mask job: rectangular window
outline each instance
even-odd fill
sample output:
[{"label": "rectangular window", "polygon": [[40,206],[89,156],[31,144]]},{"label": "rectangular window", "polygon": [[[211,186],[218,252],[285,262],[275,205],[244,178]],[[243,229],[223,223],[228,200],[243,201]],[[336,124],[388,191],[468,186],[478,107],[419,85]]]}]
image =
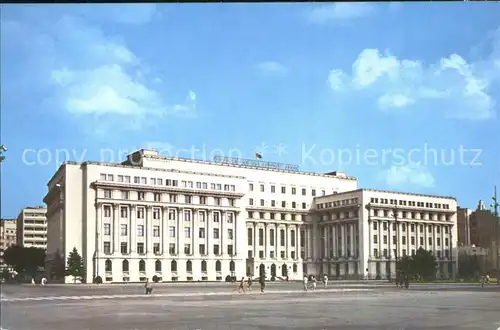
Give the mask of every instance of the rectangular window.
[{"label": "rectangular window", "polygon": [[111,233],[111,225],[109,223],[105,223],[104,226],[104,235],[109,236]]},{"label": "rectangular window", "polygon": [[123,254],[127,254],[128,252],[128,246],[127,242],[121,242],[120,247],[120,252]]},{"label": "rectangular window", "polygon": [[103,249],[105,254],[110,254],[111,252],[111,243],[109,242],[104,242],[104,249]]},{"label": "rectangular window", "polygon": [[137,228],[137,236],[141,237],[144,236],[144,225],[138,225]]},{"label": "rectangular window", "polygon": [[127,236],[128,232],[127,224],[121,224],[120,227],[121,236]]}]

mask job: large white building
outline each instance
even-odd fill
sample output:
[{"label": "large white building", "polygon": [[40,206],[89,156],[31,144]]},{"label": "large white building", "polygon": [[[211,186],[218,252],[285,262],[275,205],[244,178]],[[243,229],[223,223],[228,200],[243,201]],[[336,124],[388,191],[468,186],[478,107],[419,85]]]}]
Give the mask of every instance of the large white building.
[{"label": "large white building", "polygon": [[[261,162],[249,161],[235,163],[209,162],[163,157],[150,150],[139,150],[121,164],[88,162],[63,164],[49,182],[46,196],[48,224],[47,269],[50,274],[57,252],[64,261],[75,246],[85,261],[87,283],[98,275],[106,282],[142,281],[155,275],[165,281],[223,280],[228,274],[240,277],[250,274],[257,277],[263,270],[267,276],[287,276],[291,279],[300,279],[305,274],[325,274],[342,278],[377,277],[385,278],[395,272],[395,258],[422,247],[434,252],[441,265],[448,265],[455,260],[448,255],[456,239],[456,203],[455,198],[369,190],[357,190],[357,180],[338,172],[323,174],[299,172],[296,168],[273,164],[264,169]],[[440,274],[449,274],[448,267],[440,266]]]},{"label": "large white building", "polygon": [[437,276],[450,277],[456,272],[458,261],[456,253],[457,229],[457,203],[455,198],[449,197],[364,189],[360,189],[328,196],[316,197],[314,205],[314,216],[308,225],[309,231],[306,261],[317,265],[316,272],[329,274],[335,277],[354,277],[362,275],[366,278],[394,278],[396,271],[396,259],[406,255],[412,255],[420,248],[433,252],[438,262]]},{"label": "large white building", "polygon": [[141,150],[129,156],[122,164],[88,162],[78,163],[69,162],[62,165],[48,183],[48,193],[44,200],[47,205],[48,228],[47,269],[50,275],[57,252],[64,260],[75,246],[85,261],[87,283],[98,275],[106,282],[138,281],[157,276],[165,281],[218,280],[233,274],[239,277],[249,274],[257,275],[264,270],[267,276],[287,274],[291,279],[302,277],[305,248],[309,234],[304,226],[308,222],[309,212],[313,205],[314,197],[357,189],[357,180],[342,173],[317,174],[300,172],[291,166],[281,169],[282,165],[270,164],[264,169],[258,161],[246,161],[242,164],[207,162],[158,156],[157,151]]},{"label": "large white building", "polygon": [[47,243],[47,222],[46,213],[47,209],[43,206],[36,206],[32,207],[26,207],[21,210],[17,218],[17,245],[24,247],[34,247],[44,249],[46,249]]}]

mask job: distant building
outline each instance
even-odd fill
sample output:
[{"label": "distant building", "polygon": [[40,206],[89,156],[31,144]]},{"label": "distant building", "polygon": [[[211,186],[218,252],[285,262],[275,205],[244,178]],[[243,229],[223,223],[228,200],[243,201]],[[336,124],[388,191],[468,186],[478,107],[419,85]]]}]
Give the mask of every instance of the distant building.
[{"label": "distant building", "polygon": [[500,268],[500,251],[498,243],[500,240],[499,220],[491,211],[486,208],[483,201],[479,201],[476,211],[465,208],[459,208],[458,213],[458,225],[459,245],[471,251],[480,251],[485,260],[482,264],[485,271]]},{"label": "distant building", "polygon": [[46,249],[47,245],[47,227],[46,208],[42,206],[35,207],[27,207],[21,210],[17,219],[17,244],[23,247],[33,247]]},{"label": "distant building", "polygon": [[0,222],[0,267],[3,266],[3,259],[2,259],[4,251],[11,246],[16,244],[16,219],[1,219]]},{"label": "distant building", "polygon": [[471,214],[472,214],[472,210],[468,208],[463,208],[459,207],[457,210],[457,227],[458,237],[457,242],[458,246],[471,246],[470,222]]}]

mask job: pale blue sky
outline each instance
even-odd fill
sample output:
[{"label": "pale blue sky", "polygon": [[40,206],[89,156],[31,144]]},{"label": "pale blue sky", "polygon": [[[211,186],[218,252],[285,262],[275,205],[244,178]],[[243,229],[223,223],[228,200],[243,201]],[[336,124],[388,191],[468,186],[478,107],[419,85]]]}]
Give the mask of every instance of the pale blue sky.
[{"label": "pale blue sky", "polygon": [[[72,160],[89,160],[118,161],[121,153],[143,147],[159,147],[164,155],[185,148],[206,148],[208,154],[194,153],[197,158],[210,158],[209,152],[219,148],[226,156],[230,149],[237,149],[243,157],[252,158],[256,151],[261,152],[266,160],[297,164],[304,170],[322,172],[341,170],[359,178],[359,187],[364,187],[456,196],[461,206],[474,207],[478,199],[490,199],[494,184],[500,185],[500,129],[498,115],[500,92],[500,4],[496,3],[429,3],[365,4],[361,3],[327,4],[301,3],[275,4],[75,5],[3,5],[1,27],[2,143],[10,147],[2,171],[2,215],[13,218],[23,206],[42,204],[47,182],[57,168],[56,151],[65,148]],[[427,162],[420,151],[426,149],[443,150],[445,158],[434,161],[430,152]],[[460,147],[483,151],[465,151],[462,162],[459,158]],[[27,149],[42,150],[40,162],[36,165],[36,153]],[[355,157],[357,150],[362,157],[348,161],[348,151]],[[339,149],[345,149],[343,162],[338,160]],[[327,156],[332,153],[337,156],[332,162]],[[455,152],[453,165],[449,156]],[[181,151],[180,156],[192,156]]]}]

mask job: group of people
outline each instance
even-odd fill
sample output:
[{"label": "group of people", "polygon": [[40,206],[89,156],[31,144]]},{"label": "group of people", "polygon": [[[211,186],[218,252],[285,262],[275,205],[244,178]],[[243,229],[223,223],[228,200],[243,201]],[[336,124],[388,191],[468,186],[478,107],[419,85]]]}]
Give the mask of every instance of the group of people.
[{"label": "group of people", "polygon": [[[251,291],[253,281],[251,276],[248,276],[247,280],[245,280],[245,277],[242,277],[239,284],[238,291],[239,293],[243,293],[247,291]],[[261,292],[264,292],[265,286],[266,285],[265,280],[265,276],[260,276],[259,278],[260,288]]]},{"label": "group of people", "polygon": [[[316,289],[317,285],[317,280],[315,275],[308,275],[310,276],[304,275],[303,282],[304,287],[304,291],[312,290],[313,291]],[[322,280],[324,289],[327,289],[328,285],[328,281],[329,279],[327,275],[324,275]]]},{"label": "group of people", "polygon": [[[42,278],[40,282],[40,286],[45,286],[47,282],[47,278],[43,277]],[[32,276],[31,282],[32,286],[35,286],[36,284],[35,278],[33,277]]]}]

